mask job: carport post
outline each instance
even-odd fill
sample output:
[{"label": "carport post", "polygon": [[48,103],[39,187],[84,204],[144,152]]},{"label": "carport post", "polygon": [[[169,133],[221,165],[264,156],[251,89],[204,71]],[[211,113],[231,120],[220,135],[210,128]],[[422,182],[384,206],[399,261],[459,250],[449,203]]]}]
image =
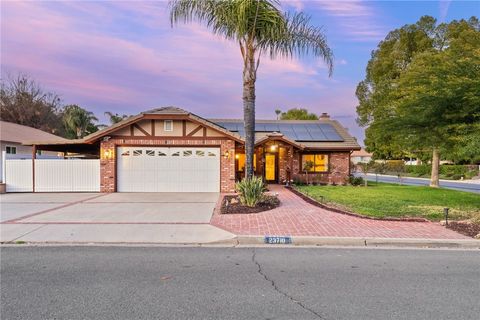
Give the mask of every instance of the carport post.
[{"label": "carport post", "polygon": [[32,148],[32,191],[35,192],[35,168],[36,150],[37,149],[36,145],[33,145]]}]

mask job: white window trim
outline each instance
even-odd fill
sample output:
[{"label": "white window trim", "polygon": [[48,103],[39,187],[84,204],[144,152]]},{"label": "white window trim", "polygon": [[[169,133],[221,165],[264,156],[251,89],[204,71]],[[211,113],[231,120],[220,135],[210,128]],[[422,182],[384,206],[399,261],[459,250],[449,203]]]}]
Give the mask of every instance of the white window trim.
[{"label": "white window trim", "polygon": [[165,120],[164,123],[164,131],[169,132],[173,131],[173,120]]}]

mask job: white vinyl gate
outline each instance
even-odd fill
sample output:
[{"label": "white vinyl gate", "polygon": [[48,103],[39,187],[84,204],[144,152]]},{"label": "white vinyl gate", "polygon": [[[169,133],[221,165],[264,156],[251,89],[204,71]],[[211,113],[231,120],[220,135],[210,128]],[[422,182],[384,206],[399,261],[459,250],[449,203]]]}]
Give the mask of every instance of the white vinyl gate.
[{"label": "white vinyl gate", "polygon": [[[35,192],[100,192],[100,160],[94,159],[71,159],[67,160],[61,159],[35,159]],[[8,159],[5,162],[5,179],[7,192],[33,192],[33,168],[31,159],[20,160]]]},{"label": "white vinyl gate", "polygon": [[185,147],[119,147],[117,150],[117,192],[220,192],[220,148]]}]

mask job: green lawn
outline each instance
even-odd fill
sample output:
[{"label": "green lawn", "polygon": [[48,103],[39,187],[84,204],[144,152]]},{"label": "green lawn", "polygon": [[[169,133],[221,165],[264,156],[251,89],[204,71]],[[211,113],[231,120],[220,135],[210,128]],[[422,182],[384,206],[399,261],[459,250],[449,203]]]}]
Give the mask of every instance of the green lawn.
[{"label": "green lawn", "polygon": [[376,184],[369,183],[369,187],[341,186],[296,186],[298,190],[319,201],[363,215],[381,218],[386,217],[422,217],[431,220],[443,220],[443,207],[450,207],[449,219],[460,220],[472,218],[480,222],[480,195],[471,193],[445,189],[435,189],[427,187],[399,185],[382,183]]}]

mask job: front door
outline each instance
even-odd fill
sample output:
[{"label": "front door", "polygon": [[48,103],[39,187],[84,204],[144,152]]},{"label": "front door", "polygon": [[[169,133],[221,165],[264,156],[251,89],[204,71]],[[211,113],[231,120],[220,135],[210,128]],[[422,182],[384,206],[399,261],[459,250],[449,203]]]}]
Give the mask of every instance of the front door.
[{"label": "front door", "polygon": [[265,180],[269,182],[276,182],[276,155],[274,154],[265,154]]}]

